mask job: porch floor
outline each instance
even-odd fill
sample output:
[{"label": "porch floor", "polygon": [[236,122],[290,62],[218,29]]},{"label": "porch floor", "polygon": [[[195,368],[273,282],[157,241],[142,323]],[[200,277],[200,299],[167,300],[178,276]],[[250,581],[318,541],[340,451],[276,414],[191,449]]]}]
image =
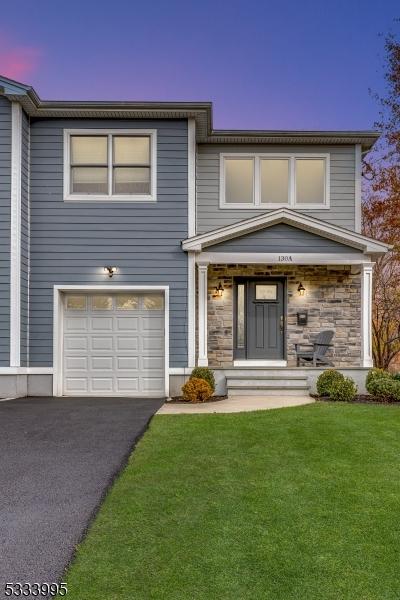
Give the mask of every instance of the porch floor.
[{"label": "porch floor", "polygon": [[289,396],[285,397],[263,396],[234,396],[217,402],[189,404],[165,403],[159,410],[157,414],[187,414],[226,413],[231,413],[246,412],[298,406],[308,404],[315,402],[313,398],[307,394],[303,396]]}]

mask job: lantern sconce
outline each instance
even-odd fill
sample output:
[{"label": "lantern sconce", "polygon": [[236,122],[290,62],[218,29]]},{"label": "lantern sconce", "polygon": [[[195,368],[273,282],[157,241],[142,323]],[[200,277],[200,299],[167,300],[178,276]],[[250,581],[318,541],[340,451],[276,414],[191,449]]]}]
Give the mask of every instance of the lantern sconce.
[{"label": "lantern sconce", "polygon": [[213,296],[216,297],[222,297],[224,290],[223,286],[222,285],[220,281],[218,287],[215,287],[214,293]]},{"label": "lantern sconce", "polygon": [[104,267],[104,271],[111,279],[113,276],[117,271],[117,267],[115,266],[106,266]]},{"label": "lantern sconce", "polygon": [[305,290],[306,292],[305,288],[301,282],[300,282],[298,286],[297,290],[300,296],[304,296],[305,294]]}]

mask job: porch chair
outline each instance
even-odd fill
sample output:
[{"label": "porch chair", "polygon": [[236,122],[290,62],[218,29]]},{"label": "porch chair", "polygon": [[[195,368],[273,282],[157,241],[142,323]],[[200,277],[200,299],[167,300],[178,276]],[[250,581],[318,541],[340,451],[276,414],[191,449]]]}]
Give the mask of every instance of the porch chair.
[{"label": "porch chair", "polygon": [[[328,359],[325,356],[329,348],[334,346],[330,343],[334,336],[334,331],[328,330],[324,330],[319,333],[313,343],[309,344],[295,343],[295,349],[297,357],[297,365],[299,368],[301,361],[307,364],[311,364],[315,367],[321,365],[334,366],[332,362]],[[302,350],[301,346],[307,346],[312,348],[312,350]]]}]

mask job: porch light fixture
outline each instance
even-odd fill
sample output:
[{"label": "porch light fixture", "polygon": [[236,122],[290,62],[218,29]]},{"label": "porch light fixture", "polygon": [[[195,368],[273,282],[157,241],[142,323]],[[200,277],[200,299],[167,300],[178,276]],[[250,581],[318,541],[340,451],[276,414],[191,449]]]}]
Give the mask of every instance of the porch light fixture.
[{"label": "porch light fixture", "polygon": [[107,273],[110,278],[114,277],[113,276],[117,271],[117,267],[115,266],[105,266],[104,268],[104,272]]},{"label": "porch light fixture", "polygon": [[214,297],[222,297],[224,290],[223,286],[222,285],[220,281],[218,287],[215,288],[214,293]]},{"label": "porch light fixture", "polygon": [[301,282],[300,282],[298,286],[297,290],[300,296],[304,296],[305,292],[305,288]]}]

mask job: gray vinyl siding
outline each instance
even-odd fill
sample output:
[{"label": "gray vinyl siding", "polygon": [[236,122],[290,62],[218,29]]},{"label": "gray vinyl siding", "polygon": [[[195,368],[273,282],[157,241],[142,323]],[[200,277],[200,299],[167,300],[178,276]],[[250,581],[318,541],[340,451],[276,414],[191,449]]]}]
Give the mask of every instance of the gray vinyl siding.
[{"label": "gray vinyl siding", "polygon": [[0,95],[0,366],[9,366],[10,338],[10,246],[11,194],[11,103],[5,98]]},{"label": "gray vinyl siding", "polygon": [[20,348],[21,356],[21,366],[28,366],[28,336],[29,316],[28,314],[29,304],[29,203],[29,119],[24,112],[22,118],[22,128],[21,185],[21,344]]},{"label": "gray vinyl siding", "polygon": [[330,153],[330,209],[314,210],[301,209],[302,213],[341,227],[354,231],[355,225],[355,146],[307,146],[235,145],[199,144],[197,148],[196,182],[197,194],[197,233],[202,233],[262,214],[270,211],[266,210],[242,209],[233,210],[219,207],[219,177],[220,153],[245,152],[265,153],[270,152],[276,153],[283,152],[326,153]]},{"label": "gray vinyl siding", "polygon": [[329,253],[340,254],[352,252],[362,254],[361,252],[340,243],[285,224],[280,224],[239,237],[228,240],[212,246],[207,247],[207,251],[218,252],[238,252],[249,253],[253,252],[272,253],[311,253],[317,256],[322,253]]},{"label": "gray vinyl siding", "polygon": [[[187,255],[181,250],[180,242],[187,237],[188,184],[187,179],[187,120],[62,120],[40,119],[31,121],[31,165],[30,170],[31,214],[30,331],[30,366],[51,366],[53,357],[53,284],[112,285],[170,285],[170,367],[181,367],[187,365]],[[157,203],[124,203],[63,202],[63,128],[144,128],[157,129]],[[105,276],[102,268],[107,265],[116,265],[120,271],[111,279]]]}]

